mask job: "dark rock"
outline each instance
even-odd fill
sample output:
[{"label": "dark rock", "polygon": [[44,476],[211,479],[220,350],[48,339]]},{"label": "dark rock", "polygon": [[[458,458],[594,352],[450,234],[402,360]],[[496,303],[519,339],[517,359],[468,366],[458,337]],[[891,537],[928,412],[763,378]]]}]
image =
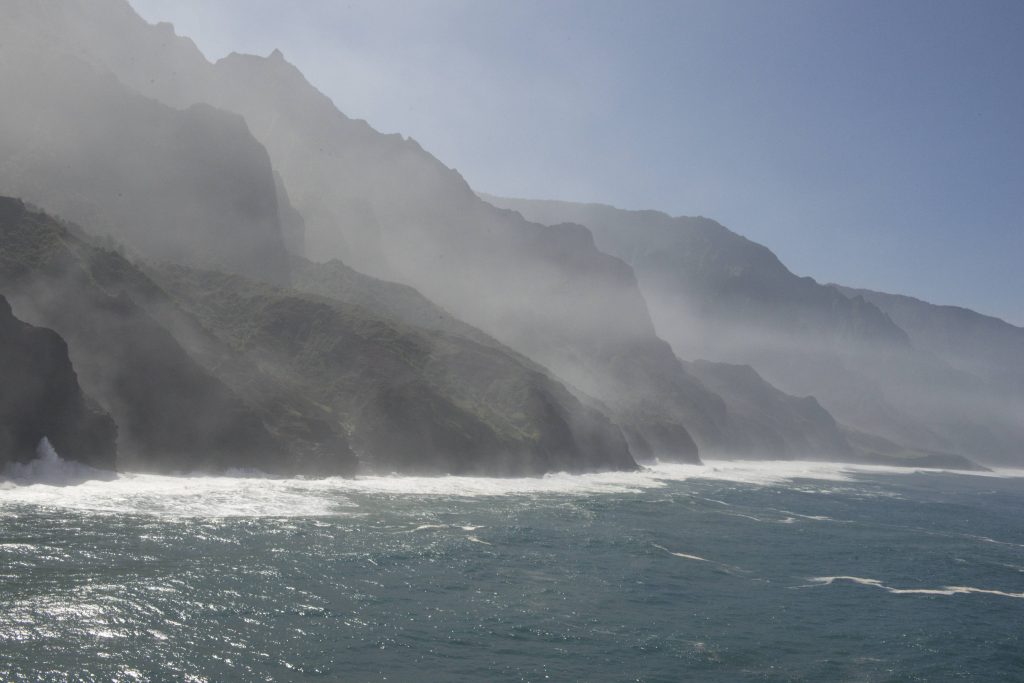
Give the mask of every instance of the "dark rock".
[{"label": "dark rock", "polygon": [[[167,301],[158,287],[120,254],[100,248],[44,214],[17,208],[20,204],[0,201],[0,287],[31,322],[55,329],[67,342],[70,355],[83,387],[116,421],[119,428],[118,468],[164,471],[217,471],[236,466],[278,473],[336,474],[353,472],[356,461],[344,437],[312,420],[285,420],[292,406],[287,403],[274,409],[247,400],[191,358],[173,333],[152,315],[159,312],[158,301]],[[314,441],[292,438],[288,427],[296,424],[319,433]],[[261,374],[249,373],[249,383],[259,385]],[[268,393],[268,401],[280,396]]]},{"label": "dark rock", "polygon": [[[54,331],[29,325],[15,318],[7,299],[0,294],[0,465],[12,462],[27,462],[35,457],[39,443],[45,436],[64,459],[80,462],[94,467],[112,469],[115,463],[117,429],[113,419],[82,392],[64,340]],[[0,202],[0,220],[11,213],[12,204]]]}]

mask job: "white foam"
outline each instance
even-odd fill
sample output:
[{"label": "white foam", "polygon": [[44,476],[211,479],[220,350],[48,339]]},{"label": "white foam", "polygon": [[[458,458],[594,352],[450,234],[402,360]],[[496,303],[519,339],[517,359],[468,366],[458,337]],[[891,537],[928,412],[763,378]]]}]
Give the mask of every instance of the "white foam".
[{"label": "white foam", "polygon": [[1024,600],[1024,593],[1016,593],[990,589],[979,588],[968,586],[944,586],[940,588],[909,589],[891,587],[876,579],[850,576],[811,577],[812,585],[830,585],[838,581],[878,588],[893,594],[913,594],[950,596],[964,594],[985,594]]},{"label": "white foam", "polygon": [[[703,465],[658,464],[632,472],[612,472],[580,475],[550,474],[542,477],[506,478],[451,476],[363,476],[355,478],[277,479],[237,471],[231,476],[191,476],[179,477],[125,473],[114,475],[60,460],[51,450],[40,453],[41,458],[25,465],[15,465],[3,473],[10,481],[0,486],[0,510],[14,503],[113,513],[146,514],[180,517],[266,516],[288,517],[351,514],[357,497],[465,497],[613,494],[629,494],[667,486],[670,481],[711,480],[754,485],[787,485],[802,480],[836,482],[849,481],[862,472],[901,474],[916,471],[902,468],[794,461],[710,461]],[[825,493],[831,489],[819,486],[799,489]]]},{"label": "white foam", "polygon": [[249,477],[179,477],[133,474],[122,474],[109,481],[91,480],[72,486],[41,482],[25,483],[0,490],[0,510],[7,506],[17,504],[115,514],[138,514],[168,517],[280,517],[334,515],[353,505],[343,497],[316,495],[316,488],[324,488],[322,483]]},{"label": "white foam", "polygon": [[463,531],[471,532],[484,527],[481,525],[460,525],[438,524],[423,524],[405,531],[405,533],[413,533],[427,530],[450,529],[459,529]]},{"label": "white foam", "polygon": [[670,555],[686,559],[703,562],[710,562],[710,561],[702,557],[690,554],[671,551],[663,546],[656,544],[652,544],[654,547],[664,551]]},{"label": "white foam", "polygon": [[36,458],[26,463],[11,463],[0,472],[0,480],[6,480],[7,488],[19,484],[44,483],[56,486],[70,485],[93,479],[108,480],[115,477],[113,473],[96,469],[82,464],[60,458],[48,439],[45,437],[40,440],[36,450]]}]

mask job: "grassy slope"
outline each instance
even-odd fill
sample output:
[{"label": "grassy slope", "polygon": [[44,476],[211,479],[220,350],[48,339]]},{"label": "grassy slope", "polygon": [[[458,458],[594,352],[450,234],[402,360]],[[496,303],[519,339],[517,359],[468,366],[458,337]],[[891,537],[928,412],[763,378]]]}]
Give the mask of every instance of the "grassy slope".
[{"label": "grassy slope", "polygon": [[[241,354],[252,359],[265,372],[294,385],[339,417],[366,463],[379,470],[521,474],[556,470],[620,469],[634,466],[618,430],[596,411],[585,407],[549,377],[500,347],[464,337],[410,326],[387,304],[395,299],[366,289],[369,278],[338,281],[334,299],[248,281],[240,277],[173,266],[156,269],[153,274],[178,302]],[[372,310],[343,299],[361,300],[376,307]]]}]

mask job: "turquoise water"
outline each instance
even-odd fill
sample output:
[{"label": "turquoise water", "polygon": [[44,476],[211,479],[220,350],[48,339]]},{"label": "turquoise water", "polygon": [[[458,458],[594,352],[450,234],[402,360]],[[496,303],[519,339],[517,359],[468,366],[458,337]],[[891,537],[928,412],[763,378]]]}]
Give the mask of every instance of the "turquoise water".
[{"label": "turquoise water", "polygon": [[1024,680],[1024,478],[917,472],[793,463],[719,463],[709,467],[661,466],[645,472],[522,480],[395,478],[321,481],[137,476],[77,483],[84,474],[72,467],[15,474],[22,482],[0,484],[0,680],[389,681],[849,681]]}]

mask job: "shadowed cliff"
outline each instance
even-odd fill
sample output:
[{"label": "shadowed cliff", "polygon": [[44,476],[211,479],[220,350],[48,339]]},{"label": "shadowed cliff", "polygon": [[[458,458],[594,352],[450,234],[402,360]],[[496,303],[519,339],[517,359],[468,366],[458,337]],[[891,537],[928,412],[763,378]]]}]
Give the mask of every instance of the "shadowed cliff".
[{"label": "shadowed cliff", "polygon": [[[635,468],[622,434],[598,411],[584,406],[562,386],[518,356],[476,331],[479,341],[409,325],[386,313],[386,308],[369,309],[343,300],[349,296],[319,297],[249,281],[239,277],[164,266],[152,272],[156,280],[183,307],[235,349],[274,376],[288,381],[331,411],[344,424],[365,466],[377,471],[518,475],[558,471],[586,471]],[[354,293],[351,298],[364,298],[365,280],[339,286]],[[387,283],[369,282],[379,290],[387,288]]]},{"label": "shadowed cliff", "polygon": [[620,431],[596,409],[585,406],[551,378],[477,331],[484,343],[409,326],[396,319],[339,300],[313,296],[227,274],[168,265],[136,265],[118,253],[95,246],[85,234],[9,199],[0,200],[0,285],[32,319],[56,328],[67,338],[84,383],[121,425],[121,467],[172,471],[252,467],[271,472],[324,474],[353,472],[357,465],[353,447],[368,471],[438,473],[537,474],[550,471],[587,471],[636,467]]},{"label": "shadowed cliff", "polygon": [[64,340],[51,330],[31,326],[16,319],[6,298],[0,294],[0,425],[0,467],[13,462],[26,462],[36,457],[38,445],[46,437],[64,458],[100,468],[112,469],[115,463],[117,430],[113,420],[82,392]]},{"label": "shadowed cliff", "polygon": [[0,194],[18,196],[100,234],[107,235],[152,257],[226,269],[282,283],[287,279],[285,241],[295,241],[294,217],[279,212],[277,188],[267,151],[251,136],[242,118],[200,103],[180,110],[144,97],[86,58],[72,43],[50,34],[59,24],[49,25],[47,12],[60,10],[61,3],[22,3],[16,0],[0,9],[0,90],[4,103],[0,110]]},{"label": "shadowed cliff", "polygon": [[230,467],[251,467],[274,473],[301,470],[345,472],[355,467],[353,458],[343,437],[333,439],[333,457],[307,468],[304,456],[311,444],[286,437],[259,407],[249,404],[193,360],[173,335],[130,295],[131,290],[151,296],[158,290],[119,253],[93,246],[84,235],[24,206],[19,200],[0,198],[0,287],[27,321],[54,329],[67,341],[70,355],[83,386],[116,421],[119,428],[118,468],[169,471],[214,470]]}]

